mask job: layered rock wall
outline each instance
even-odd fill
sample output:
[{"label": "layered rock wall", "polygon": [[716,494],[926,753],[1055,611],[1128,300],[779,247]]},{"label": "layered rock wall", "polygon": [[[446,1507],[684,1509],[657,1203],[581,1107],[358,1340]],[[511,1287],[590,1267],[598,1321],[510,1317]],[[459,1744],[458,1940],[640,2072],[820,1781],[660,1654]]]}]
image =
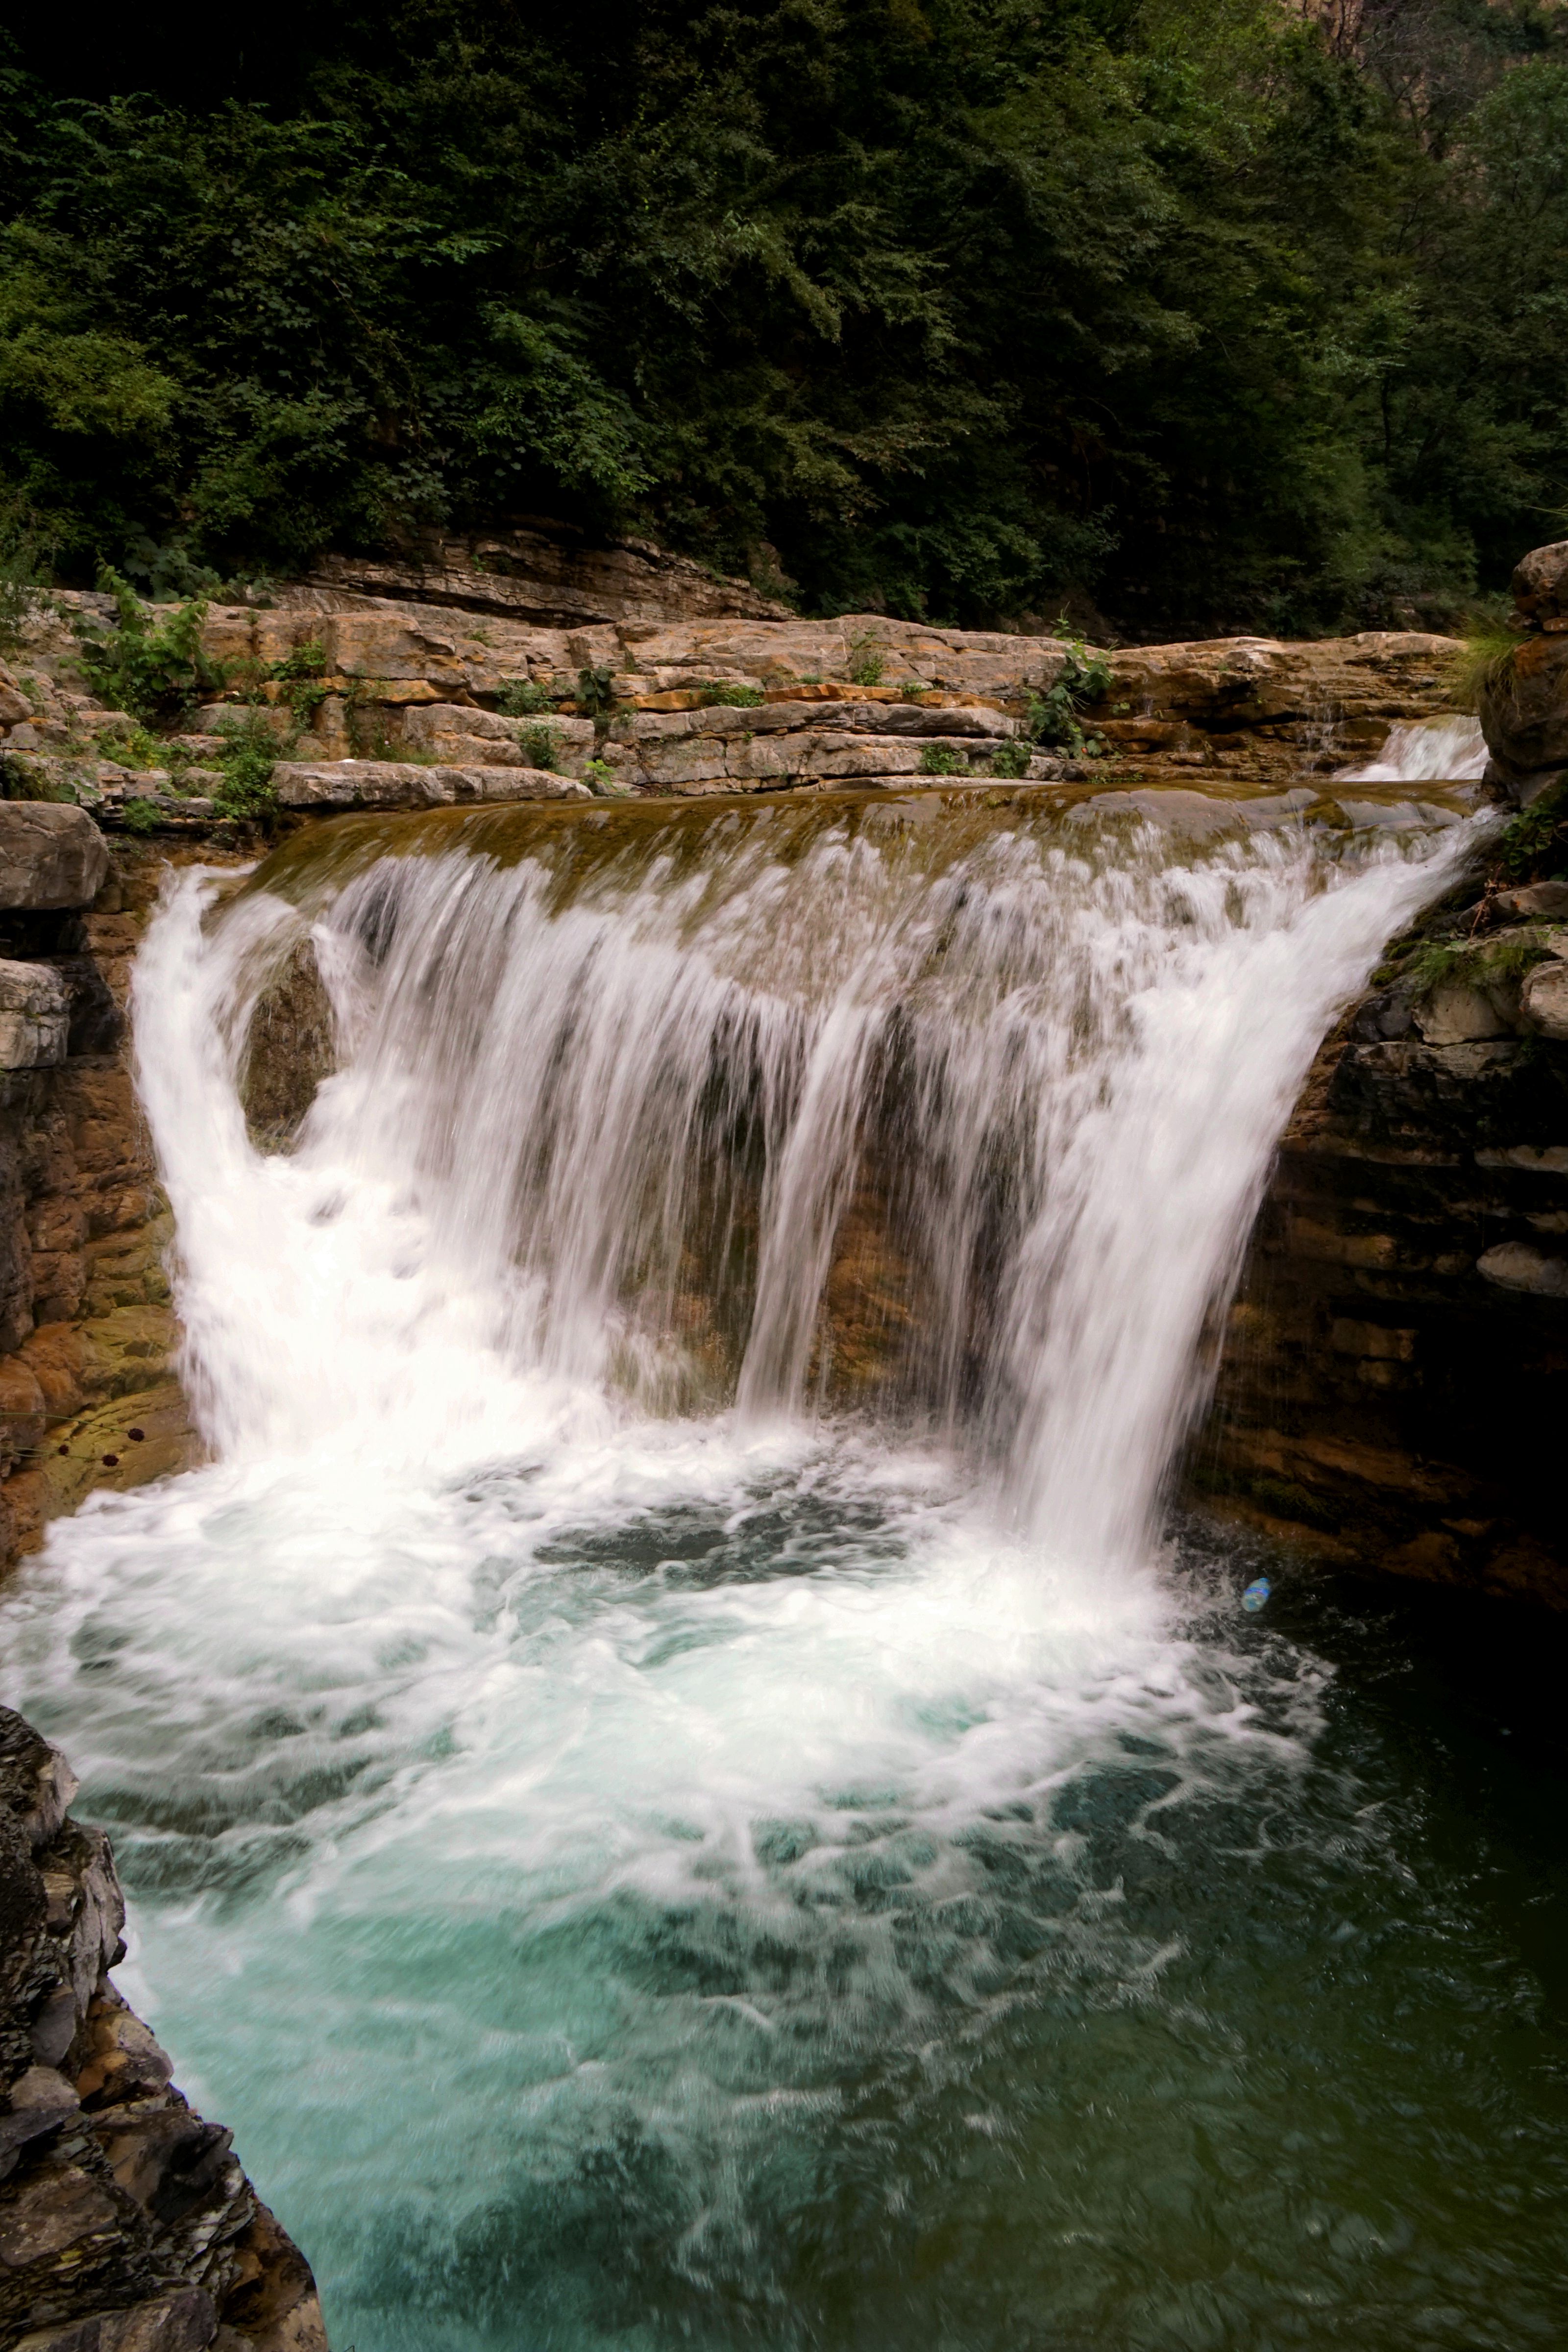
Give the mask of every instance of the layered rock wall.
[{"label": "layered rock wall", "polygon": [[1568,541],[1531,552],[1516,571],[1514,638],[1488,662],[1480,704],[1493,793],[1519,814],[1490,843],[1469,882],[1392,948],[1380,982],[1324,1046],[1286,1136],[1221,1355],[1215,1412],[1188,1464],[1192,1486],[1296,1545],[1344,1562],[1568,1606],[1568,1534],[1561,1502],[1560,1445],[1568,1411]]},{"label": "layered rock wall", "polygon": [[20,2352],[327,2352],[320,2306],[309,2264],[258,2197],[232,2152],[232,2133],[205,2122],[172,2084],[173,2063],[115,1988],[110,1972],[123,1956],[124,1907],[107,1837],[73,1821],[67,1811],[78,1785],[64,1758],[14,1712],[0,1708],[0,2340]]},{"label": "layered rock wall", "polygon": [[[189,1463],[197,1445],[171,1360],[177,1337],[164,1261],[174,1236],[129,1068],[125,1009],[132,956],[156,895],[165,856],[125,843],[111,860],[101,833],[79,808],[0,802],[0,1545],[6,1559],[35,1546],[47,1519],[73,1507],[93,1486],[131,1484]],[[48,860],[32,856],[40,828],[48,835]]]},{"label": "layered rock wall", "polygon": [[1288,645],[1257,638],[1132,650],[1108,656],[1110,685],[1068,727],[1059,708],[1041,732],[1041,703],[1058,688],[1072,650],[1055,639],[935,629],[868,614],[824,622],[757,618],[620,619],[566,628],[325,587],[299,589],[274,608],[219,607],[207,614],[202,643],[219,691],[155,735],[83,690],[74,632],[109,623],[109,599],[65,595],[32,625],[23,655],[0,670],[0,758],[11,796],[74,798],[107,822],[205,833],[224,814],[225,750],[241,723],[276,741],[278,799],[299,811],[619,793],[695,793],[852,781],[899,782],[919,773],[1147,782],[1297,781],[1377,750],[1393,723],[1436,716],[1448,707],[1456,648],[1449,639],[1399,634]]},{"label": "layered rock wall", "polygon": [[[638,539],[596,545],[558,522],[526,522],[463,539],[432,530],[410,541],[397,555],[377,558],[330,556],[299,587],[282,592],[284,602],[318,591],[356,593],[442,605],[559,627],[615,621],[647,622],[719,616],[788,619],[788,608],[748,582],[727,577]],[[771,550],[759,549],[759,570],[777,575],[777,562]]]},{"label": "layered rock wall", "polygon": [[1188,1460],[1188,1486],[1200,1497],[1317,1559],[1568,1606],[1568,1552],[1561,1503],[1561,1433],[1568,1416],[1568,1046],[1527,1022],[1517,985],[1503,1015],[1454,1007],[1455,989],[1426,998],[1431,1043],[1394,991],[1373,994],[1324,1046],[1285,1138],[1224,1339],[1214,1413]]}]

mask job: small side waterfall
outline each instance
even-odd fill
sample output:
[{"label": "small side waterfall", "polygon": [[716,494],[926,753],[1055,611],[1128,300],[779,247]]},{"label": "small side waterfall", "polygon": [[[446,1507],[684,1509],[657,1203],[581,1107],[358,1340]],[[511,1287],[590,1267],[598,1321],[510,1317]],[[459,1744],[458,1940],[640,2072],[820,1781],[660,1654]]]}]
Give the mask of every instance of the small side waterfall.
[{"label": "small side waterfall", "polygon": [[1341,771],[1336,782],[1415,782],[1437,781],[1480,781],[1489,756],[1477,719],[1458,715],[1446,719],[1394,724],[1377,759],[1358,768]]},{"label": "small side waterfall", "polygon": [[[1380,2262],[1377,2345],[1479,2343],[1501,2268],[1538,2335],[1541,2142],[1516,2056],[1479,2047],[1490,1949],[1450,1927],[1484,1872],[1407,1865],[1376,1749],[1310,1769],[1331,1724],[1320,1657],[1235,1606],[1232,1566],[1183,1569],[1167,1549],[1161,1499],[1281,1128],[1320,1039],[1393,932],[1458,873],[1473,837],[1458,809],[1376,783],[1318,826],[1292,795],[893,794],[350,820],[288,843],[248,879],[188,871],[175,882],[135,974],[140,1078],[175,1212],[189,1377],[216,1458],[166,1486],[92,1499],[5,1601],[16,1697],[68,1740],[135,1897],[132,1989],[317,2266],[335,2340],[369,2352],[856,2352],[884,2345],[1260,2343],[1274,2314],[1350,2310],[1343,2265]],[[258,1150],[246,1127],[246,1043],[259,1013],[307,982],[336,1053],[287,1150]],[[1377,1957],[1426,1936],[1458,2025],[1416,2047],[1405,1981]],[[1478,2223],[1447,2150],[1487,2131],[1514,2187]],[[1370,2221],[1335,2181],[1347,2147],[1386,2151]]]}]

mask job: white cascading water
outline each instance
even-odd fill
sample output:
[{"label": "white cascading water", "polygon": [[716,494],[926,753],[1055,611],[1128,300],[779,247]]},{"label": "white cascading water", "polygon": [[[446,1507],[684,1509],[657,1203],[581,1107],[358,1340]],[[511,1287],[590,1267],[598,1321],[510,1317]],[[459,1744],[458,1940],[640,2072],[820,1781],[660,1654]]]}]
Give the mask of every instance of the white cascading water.
[{"label": "white cascading water", "polygon": [[1376,760],[1361,767],[1338,772],[1335,783],[1355,781],[1392,783],[1480,781],[1489,757],[1479,720],[1458,715],[1448,718],[1395,724]]},{"label": "white cascading water", "polygon": [[[588,2272],[561,2253],[551,2318],[514,2332],[476,2289],[395,2288],[407,2246],[450,2283],[508,2196],[542,2245],[602,2159],[675,2181],[659,2260],[695,2294],[764,2273],[755,2183],[845,2108],[835,2064],[942,2045],[948,2014],[980,2017],[995,1934],[976,1838],[1035,1839],[1068,1880],[1082,1843],[1037,1827],[1072,1777],[1142,1741],[1185,1789],[1290,1766],[1298,1721],[1244,1702],[1220,1644],[1196,1642],[1160,1569],[1163,1482],[1203,1392],[1199,1339],[1233,1278],[1278,1137],[1319,1041],[1389,936],[1458,869],[1465,831],[1322,840],[1290,822],[1198,844],[1088,809],[963,814],[914,798],[533,821],[526,812],[363,836],[358,856],[281,864],[277,889],[184,872],[138,960],[134,998],[142,1087],[175,1213],[189,1382],[216,1458],[182,1479],[87,1505],[9,1603],[16,1696],[67,1741],[140,1892],[136,1988],[325,2273],[330,2309],[367,2346],[639,2343],[590,2320]],[[289,1152],[251,1144],[237,1084],[256,999],[307,935],[333,1006],[341,1054]],[[1142,1983],[1166,1948],[1124,1930],[1089,1873],[1071,1899],[1075,1964]],[[952,1946],[916,1967],[883,1896],[897,1885]]]}]

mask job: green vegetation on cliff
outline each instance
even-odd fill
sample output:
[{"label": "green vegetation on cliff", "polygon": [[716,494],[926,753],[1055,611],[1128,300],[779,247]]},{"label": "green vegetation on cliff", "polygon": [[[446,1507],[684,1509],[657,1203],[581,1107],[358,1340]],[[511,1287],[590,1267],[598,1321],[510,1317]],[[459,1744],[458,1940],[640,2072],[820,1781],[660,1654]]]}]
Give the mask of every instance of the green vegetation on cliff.
[{"label": "green vegetation on cliff", "polygon": [[1528,0],[1343,0],[1318,19],[1263,0],[756,0],[531,10],[473,0],[288,0],[258,19],[42,11],[0,60],[0,452],[9,544],[81,581],[105,559],[163,592],[297,568],[323,548],[377,547],[414,527],[544,514],[605,531],[640,530],[821,610],[876,607],[971,623],[1056,609],[1077,593],[1131,635],[1441,619],[1503,579],[1515,551],[1556,530],[1568,496],[1568,11]]}]

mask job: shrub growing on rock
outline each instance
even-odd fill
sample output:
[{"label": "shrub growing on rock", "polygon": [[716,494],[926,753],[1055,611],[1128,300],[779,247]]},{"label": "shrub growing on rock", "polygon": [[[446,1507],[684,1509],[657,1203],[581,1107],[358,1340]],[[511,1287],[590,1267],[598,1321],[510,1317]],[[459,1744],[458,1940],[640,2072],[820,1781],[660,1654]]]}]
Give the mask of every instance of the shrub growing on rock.
[{"label": "shrub growing on rock", "polygon": [[108,630],[95,618],[78,623],[80,667],[100,698],[149,723],[184,717],[200,697],[217,694],[225,684],[225,671],[204,652],[200,636],[208,608],[201,600],[168,609],[153,618],[124,579],[107,566],[100,575],[100,587],[115,600],[117,625]]}]

